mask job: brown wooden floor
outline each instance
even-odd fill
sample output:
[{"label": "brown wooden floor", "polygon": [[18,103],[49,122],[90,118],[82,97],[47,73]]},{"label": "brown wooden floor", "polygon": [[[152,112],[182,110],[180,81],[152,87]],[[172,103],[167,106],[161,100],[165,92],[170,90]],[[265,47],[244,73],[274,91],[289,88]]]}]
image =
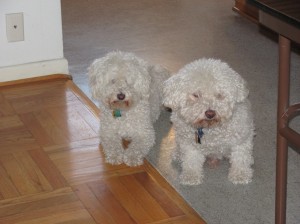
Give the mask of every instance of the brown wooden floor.
[{"label": "brown wooden floor", "polygon": [[184,201],[146,160],[145,165],[135,168],[128,167],[124,165],[115,166],[104,164],[103,155],[99,147],[98,133],[98,108],[75,86],[71,80],[60,78],[44,81],[0,87],[0,224],[20,223],[24,224],[31,223],[43,224],[54,223],[84,224],[95,223],[107,224],[148,223],[156,224],[169,223],[179,224],[190,223],[205,223]]}]

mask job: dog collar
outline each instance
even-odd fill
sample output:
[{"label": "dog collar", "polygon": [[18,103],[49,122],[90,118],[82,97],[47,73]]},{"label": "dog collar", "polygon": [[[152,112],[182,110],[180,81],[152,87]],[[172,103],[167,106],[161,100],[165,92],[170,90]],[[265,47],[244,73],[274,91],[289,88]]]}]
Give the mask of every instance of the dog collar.
[{"label": "dog collar", "polygon": [[196,132],[195,130],[195,139],[196,143],[201,144],[201,139],[203,136],[204,135],[203,128],[198,128]]},{"label": "dog collar", "polygon": [[117,109],[113,110],[112,114],[114,118],[117,118],[122,116],[121,110]]}]

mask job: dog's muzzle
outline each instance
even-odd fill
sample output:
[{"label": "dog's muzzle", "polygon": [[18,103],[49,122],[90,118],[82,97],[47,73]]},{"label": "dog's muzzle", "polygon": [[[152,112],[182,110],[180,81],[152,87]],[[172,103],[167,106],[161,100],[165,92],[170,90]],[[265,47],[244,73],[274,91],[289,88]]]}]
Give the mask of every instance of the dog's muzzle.
[{"label": "dog's muzzle", "polygon": [[210,109],[206,111],[205,110],[205,115],[207,119],[212,119],[216,116],[216,112],[214,110],[210,110]]},{"label": "dog's muzzle", "polygon": [[117,95],[117,99],[121,101],[125,99],[126,95],[124,93],[120,93],[118,94]]},{"label": "dog's muzzle", "polygon": [[215,110],[212,110],[210,109],[206,111],[205,110],[204,115],[206,116],[201,119],[197,119],[194,123],[194,125],[198,128],[208,128],[217,125],[219,122],[220,124],[220,119]]},{"label": "dog's muzzle", "polygon": [[126,95],[126,94],[120,91],[120,92],[115,94],[113,97],[114,98],[109,99],[109,103],[110,109],[115,110],[115,109],[120,110],[128,110],[132,105],[132,98],[131,100],[130,95]]}]

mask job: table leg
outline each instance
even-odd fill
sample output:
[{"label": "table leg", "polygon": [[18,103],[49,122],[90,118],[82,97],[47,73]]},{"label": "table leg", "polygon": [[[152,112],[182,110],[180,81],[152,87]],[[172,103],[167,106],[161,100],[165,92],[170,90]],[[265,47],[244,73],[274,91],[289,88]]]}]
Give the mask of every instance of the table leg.
[{"label": "table leg", "polygon": [[285,123],[282,117],[289,105],[289,97],[290,75],[290,40],[280,35],[279,38],[279,68],[278,91],[278,97],[277,120],[277,147],[276,170],[276,181],[275,222],[277,224],[286,224],[286,205],[287,183],[287,167],[288,145],[287,140],[279,134],[279,130],[285,126]]}]

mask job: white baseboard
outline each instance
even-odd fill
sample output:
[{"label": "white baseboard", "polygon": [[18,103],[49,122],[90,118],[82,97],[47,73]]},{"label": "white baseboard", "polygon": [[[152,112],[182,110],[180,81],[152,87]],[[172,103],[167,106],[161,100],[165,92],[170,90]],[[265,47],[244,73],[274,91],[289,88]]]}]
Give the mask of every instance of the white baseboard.
[{"label": "white baseboard", "polygon": [[68,65],[68,61],[64,58],[60,58],[62,59],[51,60],[31,63],[12,66],[6,67],[0,67],[0,82],[4,82],[9,81],[29,78],[49,75],[54,74],[69,74]]}]

